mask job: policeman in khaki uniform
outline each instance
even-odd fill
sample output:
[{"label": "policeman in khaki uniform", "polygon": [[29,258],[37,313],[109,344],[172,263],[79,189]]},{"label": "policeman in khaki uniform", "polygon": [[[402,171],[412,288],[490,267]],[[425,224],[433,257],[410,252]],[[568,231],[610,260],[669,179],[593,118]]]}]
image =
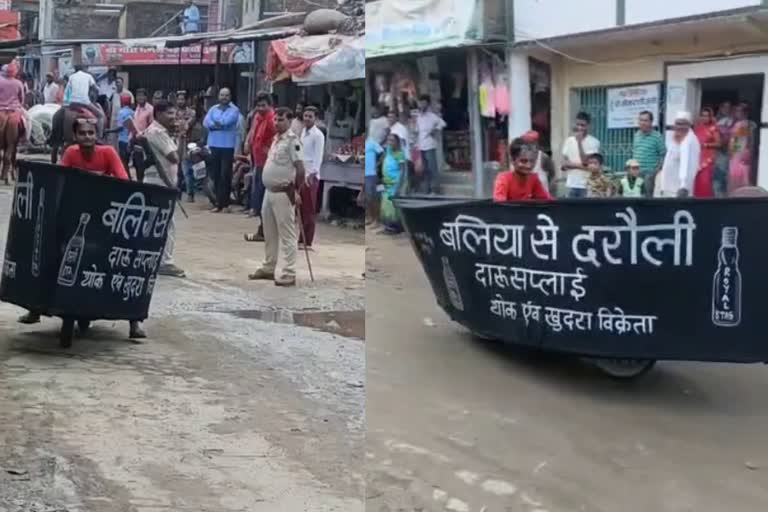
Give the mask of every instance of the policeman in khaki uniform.
[{"label": "policeman in khaki uniform", "polygon": [[[263,182],[266,190],[261,212],[265,241],[265,262],[261,268],[248,277],[252,280],[273,280],[277,286],[296,286],[296,273],[295,269],[298,250],[298,241],[296,217],[296,207],[300,201],[298,190],[305,180],[305,172],[300,138],[289,128],[294,118],[294,112],[286,108],[278,108],[276,112],[276,127],[277,133],[268,154],[268,158],[263,171]],[[280,247],[283,253],[284,265],[281,276],[276,279],[276,269]]]}]

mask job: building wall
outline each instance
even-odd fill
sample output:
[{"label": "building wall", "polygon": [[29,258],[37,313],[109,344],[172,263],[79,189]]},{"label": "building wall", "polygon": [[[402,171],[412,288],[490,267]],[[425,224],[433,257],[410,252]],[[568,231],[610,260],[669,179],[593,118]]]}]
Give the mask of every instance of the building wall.
[{"label": "building wall", "polygon": [[646,23],[661,20],[659,19],[679,18],[704,14],[712,12],[731,10],[748,7],[759,6],[763,0],[640,0],[626,0],[626,24]]},{"label": "building wall", "polygon": [[763,0],[583,0],[579,1],[553,0],[515,0],[514,7],[515,37],[517,41],[547,38],[615,28],[619,26],[620,17],[619,3],[624,2],[624,25],[630,26],[634,24],[647,23],[757,6],[763,4]]},{"label": "building wall", "polygon": [[[149,37],[171,18],[176,16],[185,7],[179,4],[150,2],[132,2],[126,6],[126,10],[124,14],[125,22],[124,33],[121,29],[120,37],[132,38]],[[179,25],[175,22],[171,22],[159,35],[167,35],[179,33]],[[198,5],[202,19],[205,19],[208,13],[208,9],[207,5]]]},{"label": "building wall", "polygon": [[[562,56],[553,56],[551,61],[553,76],[552,143],[555,157],[559,167],[559,149],[570,134],[576,107],[573,92],[575,88],[590,87],[616,86],[648,82],[675,82],[675,75],[665,76],[665,64],[690,58],[696,58],[719,45],[719,38],[708,39],[703,33],[701,40],[708,41],[704,45],[691,41],[687,45],[680,43],[667,47],[663,54],[637,55],[636,48],[640,45],[638,41],[607,45],[611,48],[600,51],[600,46],[580,51],[578,55],[590,55],[593,60],[604,65],[583,64]],[[740,60],[722,56],[723,60],[718,60],[714,54],[711,62],[703,62],[695,67],[701,70],[699,78],[740,74],[744,72],[755,73],[768,71],[768,57],[761,60],[762,64],[739,65]],[[764,130],[759,179],[761,186],[768,186],[768,130]],[[733,53],[752,51],[768,56],[768,43],[764,45],[762,52],[744,40],[744,47],[735,46]],[[693,108],[686,95],[686,103],[681,105],[660,105],[660,112]],[[763,121],[768,120],[768,76],[763,97]],[[623,61],[605,61],[607,56],[623,53],[633,56]]]},{"label": "building wall", "polygon": [[[70,0],[67,4],[54,0],[47,0],[46,5],[52,12],[49,26],[51,30],[49,38],[54,39],[113,38],[120,37],[140,37],[148,35],[165,23],[173,15],[183,8],[186,0],[167,0],[152,2],[144,0],[125,0],[109,2],[105,0]],[[96,4],[127,5],[123,24],[124,31],[121,35],[121,17],[119,12],[113,15],[96,12]],[[201,10],[201,14],[205,15],[207,8],[207,2],[199,1],[198,6]],[[46,25],[46,19],[41,19],[41,26]],[[171,33],[175,33],[176,26],[173,24]],[[40,14],[45,17],[47,11],[43,10]]]},{"label": "building wall", "polygon": [[94,13],[93,7],[85,6],[57,7],[53,9],[52,24],[52,39],[117,38],[120,19],[119,15],[106,15]]},{"label": "building wall", "polygon": [[584,0],[578,1],[550,0],[514,0],[514,24],[515,40],[520,41],[546,38],[582,32],[586,32],[610,28],[616,25],[617,13],[615,0]]}]

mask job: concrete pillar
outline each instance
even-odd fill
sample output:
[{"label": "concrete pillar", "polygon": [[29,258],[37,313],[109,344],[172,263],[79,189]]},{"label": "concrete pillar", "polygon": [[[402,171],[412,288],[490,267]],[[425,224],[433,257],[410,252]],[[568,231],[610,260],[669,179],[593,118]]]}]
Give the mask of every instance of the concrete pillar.
[{"label": "concrete pillar", "polygon": [[527,54],[518,51],[510,50],[507,55],[509,78],[509,88],[511,111],[508,130],[510,141],[519,136],[525,133],[531,129],[531,96],[530,81],[529,58]]},{"label": "concrete pillar", "polygon": [[468,91],[469,100],[468,102],[471,140],[470,145],[472,165],[474,192],[474,198],[480,198],[484,197],[485,180],[483,164],[484,159],[482,122],[480,112],[479,97],[478,93],[479,87],[479,69],[478,50],[473,48],[468,50],[467,57]]}]

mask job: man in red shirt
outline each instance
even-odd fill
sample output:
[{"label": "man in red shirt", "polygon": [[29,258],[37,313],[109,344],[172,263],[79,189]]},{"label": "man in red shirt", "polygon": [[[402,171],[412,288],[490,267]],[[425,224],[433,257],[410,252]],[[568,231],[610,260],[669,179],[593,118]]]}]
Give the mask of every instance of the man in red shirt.
[{"label": "man in red shirt", "polygon": [[[262,172],[267,160],[268,153],[277,132],[275,120],[275,113],[272,107],[272,99],[269,93],[261,92],[256,96],[256,114],[253,119],[251,128],[248,138],[248,145],[253,167],[251,186],[250,202],[251,216],[261,218],[261,208],[265,191],[262,179]],[[245,238],[249,241],[264,241],[263,228],[260,224],[257,234],[247,234]]]},{"label": "man in red shirt", "polygon": [[[116,150],[111,146],[96,146],[96,139],[97,120],[93,118],[77,118],[74,124],[73,131],[77,144],[69,147],[65,152],[61,161],[62,166],[71,167],[122,180],[129,181],[130,178]],[[141,339],[146,338],[146,333],[142,330],[139,322],[131,320],[129,338],[134,339]],[[39,315],[30,312],[21,322],[26,323],[36,323],[39,319]]]},{"label": "man in red shirt", "polygon": [[550,200],[551,196],[532,169],[538,157],[538,151],[535,145],[527,144],[524,139],[519,138],[514,140],[510,146],[510,153],[513,170],[502,172],[497,175],[494,186],[493,198],[494,202],[522,201],[533,200]]},{"label": "man in red shirt", "polygon": [[76,168],[128,181],[129,176],[116,150],[111,146],[96,146],[96,127],[97,120],[93,118],[77,118],[73,130],[77,144],[69,147],[65,152],[60,163],[63,166]]}]

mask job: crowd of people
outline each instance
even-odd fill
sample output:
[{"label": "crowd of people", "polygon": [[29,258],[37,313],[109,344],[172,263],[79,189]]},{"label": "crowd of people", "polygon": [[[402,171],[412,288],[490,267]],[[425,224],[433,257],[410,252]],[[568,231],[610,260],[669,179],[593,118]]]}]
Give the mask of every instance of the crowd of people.
[{"label": "crowd of people", "polygon": [[[562,170],[566,176],[567,198],[599,197],[682,197],[709,198],[730,195],[736,190],[751,185],[755,152],[756,124],[748,120],[748,106],[740,102],[732,111],[729,102],[720,106],[716,115],[712,108],[704,107],[695,123],[690,113],[682,111],[675,116],[673,133],[668,148],[662,134],[653,128],[653,113],[646,111],[640,113],[633,145],[633,156],[625,165],[625,175],[618,180],[605,174],[603,168],[603,156],[600,152],[600,141],[589,133],[591,118],[584,112],[577,114],[574,134],[565,141],[562,153],[563,161]],[[498,174],[494,190],[494,200],[499,202],[526,199],[548,199],[555,195],[553,189],[548,186],[554,173],[541,173],[541,160],[545,157],[535,143],[537,134],[533,132],[513,142],[510,149],[513,170]]]},{"label": "crowd of people", "polygon": [[[180,90],[175,93],[175,105],[171,106],[164,100],[149,101],[147,91],[137,89],[135,108],[128,93],[120,93],[121,108],[116,120],[121,160],[127,169],[132,162],[138,180],[171,186],[186,194],[187,202],[195,202],[196,193],[210,184],[211,213],[231,213],[234,202],[240,202],[241,212],[259,220],[258,230],[244,235],[246,242],[264,242],[266,257],[262,267],[248,277],[253,280],[273,280],[277,286],[294,286],[296,282],[296,257],[298,249],[312,250],[319,199],[320,172],[325,152],[325,135],[318,125],[318,107],[299,105],[295,109],[284,107],[275,108],[272,95],[263,91],[256,95],[253,108],[244,115],[233,101],[230,89],[222,87],[218,92],[218,103],[200,114],[188,105],[186,93]],[[158,117],[158,104],[170,106],[172,121],[172,140],[156,145],[157,151],[147,151],[146,145],[138,143],[142,138],[152,141],[152,119]],[[166,156],[171,150],[176,156],[165,177],[152,173],[145,160],[150,154]],[[206,177],[201,180],[196,177],[194,155],[202,149],[205,153]],[[280,249],[283,253],[284,264],[278,276],[276,269]],[[177,275],[183,275],[183,271],[174,267],[170,269]]]},{"label": "crowd of people", "polygon": [[383,234],[400,234],[403,229],[393,202],[394,196],[412,191],[428,194],[435,194],[439,171],[438,149],[446,123],[435,110],[430,95],[422,95],[408,111],[399,114],[384,105],[378,106],[370,123],[365,145],[365,179],[364,190],[366,202],[366,226],[370,229],[376,229],[381,225]]},{"label": "crowd of people", "polygon": [[[132,94],[113,70],[99,79],[92,76],[84,66],[79,67],[61,84],[48,75],[39,101],[62,102],[62,112],[73,109],[76,117],[72,130],[76,139],[61,158],[63,164],[124,179],[133,179],[175,189],[191,203],[202,189],[210,197],[212,213],[231,213],[233,204],[239,202],[243,212],[259,220],[258,229],[244,237],[247,242],[264,242],[266,255],[263,266],[248,277],[253,280],[273,280],[277,286],[294,286],[296,282],[297,249],[312,250],[315,237],[315,222],[320,200],[320,173],[325,153],[325,134],[315,106],[300,104],[295,108],[275,107],[272,95],[263,91],[257,95],[252,109],[244,114],[234,102],[229,88],[215,88],[219,101],[207,103],[212,87],[205,94],[205,101],[189,102],[186,91],[176,91],[167,99],[166,94],[139,89]],[[174,264],[175,227],[172,222],[159,274],[184,278],[185,272]],[[19,96],[18,108],[23,110],[16,84],[0,81],[0,101],[5,93]],[[283,252],[284,265],[279,275],[276,270],[279,250]],[[204,177],[198,178],[201,163]],[[32,315],[27,321],[36,321],[38,317]]]},{"label": "crowd of people", "polygon": [[[565,178],[566,196],[570,198],[647,197],[683,197],[706,198],[730,196],[735,190],[751,185],[754,179],[757,125],[749,119],[749,105],[724,102],[716,110],[705,106],[696,121],[689,112],[679,112],[674,119],[674,130],[668,145],[661,131],[654,128],[654,114],[646,110],[638,115],[638,128],[633,138],[632,155],[620,172],[606,173],[600,141],[590,133],[591,116],[584,112],[577,113],[574,131],[563,143],[561,171]],[[370,228],[382,227],[381,233],[397,234],[403,231],[393,200],[395,196],[415,192],[425,194],[434,194],[438,171],[437,150],[439,137],[446,124],[432,106],[431,98],[424,94],[410,111],[400,116],[385,106],[377,107],[370,122],[366,141],[365,180],[366,226]],[[539,147],[539,134],[531,130],[510,144],[511,170],[497,174],[492,198],[498,202],[531,199],[549,199],[557,196],[556,169],[553,159]]]}]

